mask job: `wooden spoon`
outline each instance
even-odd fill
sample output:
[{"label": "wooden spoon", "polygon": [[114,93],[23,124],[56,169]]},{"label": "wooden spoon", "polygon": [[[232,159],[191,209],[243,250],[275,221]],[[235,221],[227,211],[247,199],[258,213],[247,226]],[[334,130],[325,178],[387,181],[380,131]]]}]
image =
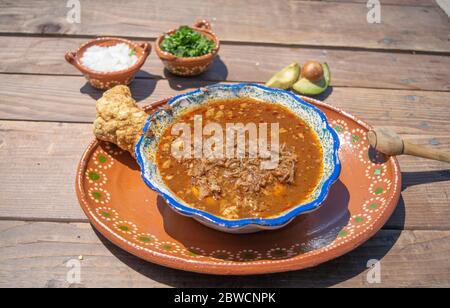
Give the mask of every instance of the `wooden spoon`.
[{"label": "wooden spoon", "polygon": [[409,155],[426,158],[450,163],[450,153],[441,150],[433,149],[414,144],[402,139],[401,137],[391,130],[386,128],[377,128],[369,131],[367,134],[368,139],[371,146],[378,151],[390,156],[406,154]]}]

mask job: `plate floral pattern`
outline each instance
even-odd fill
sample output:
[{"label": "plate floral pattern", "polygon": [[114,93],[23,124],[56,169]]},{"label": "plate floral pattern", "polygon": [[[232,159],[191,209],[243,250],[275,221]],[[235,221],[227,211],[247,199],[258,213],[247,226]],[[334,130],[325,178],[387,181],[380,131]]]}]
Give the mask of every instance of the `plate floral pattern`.
[{"label": "plate floral pattern", "polygon": [[146,260],[170,267],[191,271],[215,274],[252,274],[276,272],[307,268],[345,254],[366,241],[382,227],[394,210],[399,199],[401,183],[399,166],[395,158],[389,158],[370,149],[365,135],[368,125],[343,111],[320,102],[303,98],[319,107],[326,115],[330,124],[338,134],[341,142],[340,157],[343,166],[340,179],[323,207],[317,211],[297,218],[291,225],[279,230],[247,235],[226,234],[204,227],[190,218],[176,214],[153,192],[141,181],[138,166],[129,154],[108,143],[93,141],[85,152],[78,169],[76,188],[81,206],[94,226],[111,241],[131,253]]}]

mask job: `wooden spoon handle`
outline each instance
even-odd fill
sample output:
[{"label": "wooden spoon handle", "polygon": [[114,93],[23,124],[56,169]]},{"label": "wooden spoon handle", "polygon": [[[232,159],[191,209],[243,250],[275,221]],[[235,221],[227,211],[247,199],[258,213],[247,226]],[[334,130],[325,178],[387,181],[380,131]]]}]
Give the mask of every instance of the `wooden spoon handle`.
[{"label": "wooden spoon handle", "polygon": [[403,152],[404,154],[416,156],[431,159],[450,163],[450,152],[446,152],[441,150],[428,148],[414,144],[411,143],[407,141],[403,141],[404,145],[404,149]]},{"label": "wooden spoon handle", "polygon": [[370,145],[377,150],[385,154],[390,156],[406,154],[409,155],[426,158],[450,163],[450,152],[446,152],[441,150],[428,148],[414,144],[404,140],[398,135],[393,131],[386,128],[378,128],[368,132],[367,136],[369,141]]}]

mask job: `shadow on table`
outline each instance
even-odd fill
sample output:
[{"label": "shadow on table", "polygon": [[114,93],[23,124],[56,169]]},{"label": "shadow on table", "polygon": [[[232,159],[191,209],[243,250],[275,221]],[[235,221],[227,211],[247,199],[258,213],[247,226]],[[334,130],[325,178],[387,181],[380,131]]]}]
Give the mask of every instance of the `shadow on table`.
[{"label": "shadow on table", "polygon": [[311,96],[314,98],[321,101],[325,101],[327,97],[328,98],[333,92],[333,87],[331,86],[329,86],[324,92],[316,96]]},{"label": "shadow on table", "polygon": [[199,88],[200,87],[216,84],[220,82],[226,81],[228,74],[228,70],[225,64],[221,59],[220,56],[217,56],[207,71],[197,76],[191,77],[183,77],[177,76],[171,73],[166,69],[164,69],[164,77],[167,78],[169,85],[173,90],[180,91]]},{"label": "shadow on table", "polygon": [[[174,287],[326,287],[335,285],[360,275],[360,280],[355,283],[363,285],[366,281],[365,274],[361,274],[367,270],[367,262],[372,259],[381,260],[395,244],[401,234],[401,230],[383,230],[360,247],[343,256],[313,268],[297,271],[283,273],[246,276],[225,276],[198,274],[167,268],[144,261],[118,248],[97,232],[100,239],[109,250],[120,260],[131,268],[153,280]],[[398,204],[396,214],[396,223],[403,225],[405,217],[405,207],[402,197]]]},{"label": "shadow on table", "polygon": [[[382,230],[374,237],[360,247],[345,255],[334,260],[325,263],[313,268],[290,272],[273,274],[268,274],[248,276],[225,276],[201,274],[181,271],[164,267],[144,261],[132,255],[117,247],[97,232],[97,235],[110,252],[116,256],[119,260],[137,272],[155,281],[174,287],[328,287],[344,282],[361,274],[367,269],[367,262],[372,259],[381,260],[395,244],[402,230]],[[363,284],[367,281],[364,273],[355,284]],[[400,213],[404,213],[404,204],[401,198],[398,207]]]},{"label": "shadow on table", "polygon": [[429,171],[407,172],[402,172],[402,191],[411,186],[423,184],[433,183],[445,181],[450,181],[450,170],[435,170],[433,171]]},{"label": "shadow on table", "polygon": [[[163,78],[167,78],[169,85],[173,90],[180,91],[191,89],[195,89],[204,86],[215,84],[225,80],[228,75],[228,70],[224,62],[217,56],[207,71],[198,76],[185,78],[176,76],[172,74],[166,69],[164,69],[164,76],[154,75],[142,70],[138,72],[134,81],[129,85],[134,99],[139,102],[148,98],[155,90],[157,82]],[[92,99],[97,100],[103,95],[104,91],[94,88],[87,81],[80,89],[80,93],[90,96]]]},{"label": "shadow on table", "polygon": [[[156,84],[161,77],[161,76],[154,75],[142,70],[137,73],[137,77],[130,85],[130,89],[133,97],[137,102],[147,99],[154,91],[156,87]],[[94,88],[87,81],[80,89],[80,93],[88,95],[95,100],[99,100],[105,91]]]},{"label": "shadow on table", "polygon": [[[412,186],[424,184],[436,183],[444,181],[450,181],[450,170],[437,170],[433,171],[428,171],[406,172],[402,172],[402,192],[408,188]],[[400,203],[386,224],[388,228],[403,230],[404,222],[405,208],[400,207]],[[399,201],[403,204],[403,198]]]}]

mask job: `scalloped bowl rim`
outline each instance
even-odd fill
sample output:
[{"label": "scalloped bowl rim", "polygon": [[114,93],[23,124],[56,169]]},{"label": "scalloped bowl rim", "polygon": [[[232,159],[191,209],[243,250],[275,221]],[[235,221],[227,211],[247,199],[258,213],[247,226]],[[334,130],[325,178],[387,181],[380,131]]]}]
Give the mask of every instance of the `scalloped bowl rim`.
[{"label": "scalloped bowl rim", "polygon": [[223,88],[240,89],[244,87],[256,87],[263,90],[275,93],[283,93],[288,95],[299,103],[311,109],[319,115],[327,130],[331,135],[333,139],[333,158],[334,168],[331,174],[324,182],[318,196],[311,201],[305,204],[300,204],[276,217],[264,218],[248,218],[231,220],[216,216],[208,212],[183,205],[178,202],[169,194],[162,191],[147,178],[145,174],[145,167],[144,158],[140,150],[142,142],[144,141],[152,119],[156,116],[159,111],[157,111],[148,117],[143,128],[142,133],[135,147],[135,156],[140,167],[141,171],[141,176],[146,185],[159,194],[165,199],[170,206],[183,215],[204,220],[223,228],[232,229],[239,229],[250,226],[274,228],[284,226],[298,216],[318,209],[325,200],[329,192],[332,185],[336,182],[340,175],[341,167],[338,152],[340,145],[339,137],[332,127],[330,126],[326,117],[320,109],[288,91],[277,89],[268,88],[257,84],[251,84],[243,83],[232,85],[224,84],[208,86],[186,93],[171,98],[166,104],[170,105],[183,98],[203,92],[206,89]]}]

